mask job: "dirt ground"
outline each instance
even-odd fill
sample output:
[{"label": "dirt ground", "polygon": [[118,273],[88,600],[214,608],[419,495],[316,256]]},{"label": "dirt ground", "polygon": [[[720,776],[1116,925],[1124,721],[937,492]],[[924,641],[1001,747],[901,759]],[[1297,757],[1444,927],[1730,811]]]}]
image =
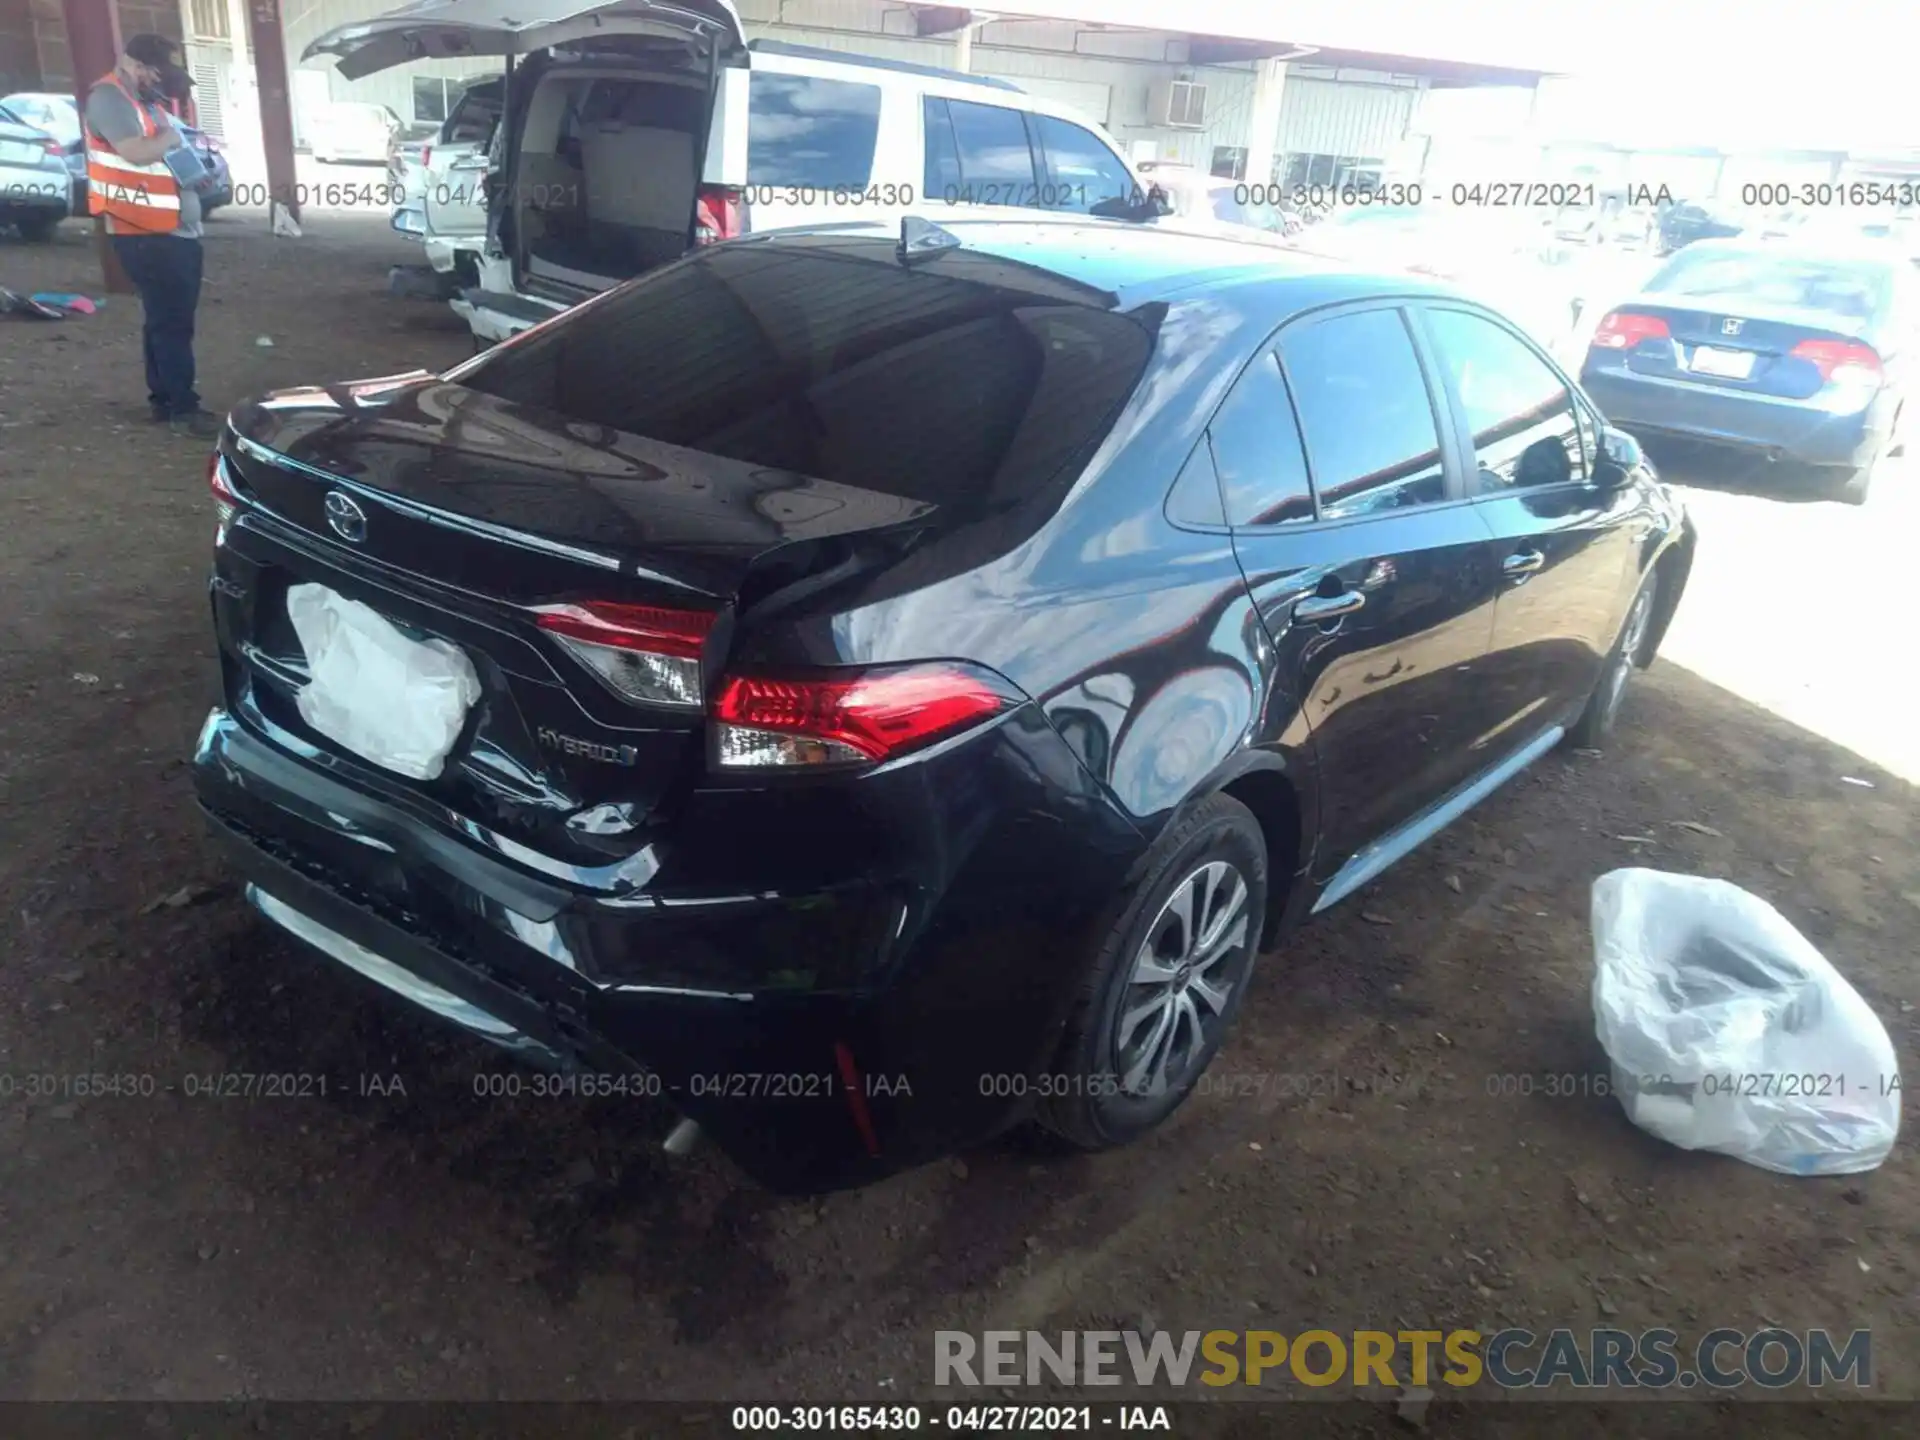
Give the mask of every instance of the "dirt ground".
[{"label": "dirt ground", "polygon": [[[643,1103],[480,1099],[473,1080],[503,1063],[280,940],[233,895],[203,838],[182,763],[216,689],[204,585],[213,525],[201,450],[145,424],[136,304],[116,297],[99,317],[58,324],[0,323],[0,935],[0,1398],[891,1400],[930,1391],[935,1329],[1581,1327],[1873,1328],[1877,1390],[1919,1396],[1920,1175],[1909,1147],[1864,1178],[1800,1181],[1665,1146],[1633,1129],[1610,1097],[1548,1094],[1551,1076],[1604,1074],[1589,1011],[1588,887],[1598,874],[1630,862],[1724,876],[1769,897],[1853,979],[1907,1053],[1920,1001],[1920,815],[1908,782],[1664,660],[1643,680],[1607,753],[1551,759],[1268,958],[1209,1093],[1140,1147],[1096,1158],[1043,1161],[1010,1143],[820,1203],[769,1198],[710,1151],[669,1162],[657,1147],[672,1117]],[[210,406],[276,385],[440,365],[468,352],[466,333],[442,307],[383,298],[384,269],[408,252],[371,217],[325,217],[299,243],[266,239],[257,220],[230,214],[210,226],[200,357]],[[0,285],[97,291],[87,239],[71,225],[51,247],[0,240]],[[185,1091],[218,1071],[326,1075],[324,1099],[210,1098]],[[150,1096],[28,1095],[29,1076],[86,1072],[154,1077]],[[1489,1434],[1499,1422],[1444,1395],[1427,1419],[1438,1434]],[[1801,582],[1714,569],[1716,586]],[[1696,602],[1742,626],[1741,596]]]}]

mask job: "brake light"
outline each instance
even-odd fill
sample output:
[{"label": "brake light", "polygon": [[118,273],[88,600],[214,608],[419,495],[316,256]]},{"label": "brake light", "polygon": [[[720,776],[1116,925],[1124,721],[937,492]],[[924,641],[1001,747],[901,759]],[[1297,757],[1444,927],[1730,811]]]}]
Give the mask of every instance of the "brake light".
[{"label": "brake light", "polygon": [[424,170],[430,166],[432,146],[428,144],[423,144],[420,149],[417,165]]},{"label": "brake light", "polygon": [[705,245],[736,238],[746,231],[746,202],[742,192],[732,188],[716,186],[701,186],[697,193],[695,214],[694,241],[695,245]]},{"label": "brake light", "polygon": [[56,138],[49,136],[42,140],[43,149],[49,153],[64,158],[66,153],[66,148],[61,141]]},{"label": "brake light", "polygon": [[725,768],[790,768],[879,763],[954,733],[1015,706],[1020,698],[1004,680],[966,665],[935,663],[841,678],[799,679],[731,676],[724,680],[713,702],[719,765]]},{"label": "brake light", "polygon": [[1793,357],[1811,362],[1817,368],[1823,384],[1847,385],[1878,388],[1884,377],[1881,359],[1873,348],[1861,342],[1835,339],[1808,339],[1797,343],[1790,353]]},{"label": "brake light", "polygon": [[1596,328],[1591,344],[1593,348],[1630,349],[1646,339],[1671,339],[1670,330],[1665,320],[1659,317],[1632,311],[1614,311],[1607,314]]},{"label": "brake light", "polygon": [[623,697],[644,703],[686,708],[702,705],[701,655],[716,617],[715,613],[612,602],[585,602],[534,607],[538,627],[552,635]]},{"label": "brake light", "polygon": [[217,449],[210,456],[208,468],[208,483],[215,505],[217,524],[215,543],[217,547],[224,542],[226,531],[242,501],[227,475],[225,459]]}]

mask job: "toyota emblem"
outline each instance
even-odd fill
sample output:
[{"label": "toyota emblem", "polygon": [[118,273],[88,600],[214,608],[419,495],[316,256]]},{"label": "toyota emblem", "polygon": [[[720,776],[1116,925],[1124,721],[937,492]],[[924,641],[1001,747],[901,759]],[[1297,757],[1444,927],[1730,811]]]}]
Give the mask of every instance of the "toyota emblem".
[{"label": "toyota emblem", "polygon": [[367,527],[366,514],[354,499],[342,491],[335,490],[326,495],[324,506],[328,526],[342,539],[357,544],[365,539]]}]

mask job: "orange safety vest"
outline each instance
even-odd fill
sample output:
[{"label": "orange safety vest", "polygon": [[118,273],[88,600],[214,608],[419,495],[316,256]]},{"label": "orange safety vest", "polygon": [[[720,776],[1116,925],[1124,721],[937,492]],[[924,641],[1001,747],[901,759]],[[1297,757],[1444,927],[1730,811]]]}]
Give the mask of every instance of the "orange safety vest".
[{"label": "orange safety vest", "polygon": [[[89,213],[106,216],[109,231],[116,233],[167,233],[179,228],[181,201],[179,183],[163,161],[139,165],[123,157],[87,123],[85,129]],[[158,127],[144,104],[129,91],[116,72],[110,72],[95,84],[111,83],[132,102],[146,137],[157,135]]]}]

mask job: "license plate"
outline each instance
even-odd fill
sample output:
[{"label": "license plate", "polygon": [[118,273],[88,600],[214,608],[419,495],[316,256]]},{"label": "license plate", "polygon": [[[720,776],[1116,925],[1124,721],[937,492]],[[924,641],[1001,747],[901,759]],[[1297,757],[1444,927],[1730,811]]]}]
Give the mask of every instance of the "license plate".
[{"label": "license plate", "polygon": [[481,692],[474,664],[459,647],[440,639],[417,640],[405,634],[378,612],[317,584],[299,584],[287,590],[287,613],[308,661],[310,681],[298,694],[297,706],[303,719],[320,733],[373,763],[414,779],[429,780],[439,777]]},{"label": "license plate", "polygon": [[1690,368],[1696,373],[1723,378],[1750,378],[1754,357],[1752,352],[1726,350],[1702,345],[1694,348]]},{"label": "license plate", "polygon": [[23,143],[11,142],[0,142],[0,162],[17,163],[37,166],[41,157],[45,152],[42,148]]}]

